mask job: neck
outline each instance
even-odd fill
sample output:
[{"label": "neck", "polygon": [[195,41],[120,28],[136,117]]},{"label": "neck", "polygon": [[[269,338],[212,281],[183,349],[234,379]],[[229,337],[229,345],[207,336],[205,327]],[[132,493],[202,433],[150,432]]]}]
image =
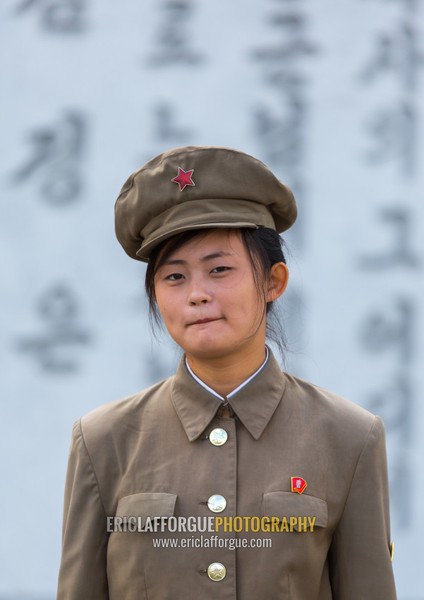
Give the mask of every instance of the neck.
[{"label": "neck", "polygon": [[257,348],[247,353],[245,351],[242,356],[221,357],[213,359],[205,359],[186,354],[187,362],[194,373],[207,385],[224,398],[259,369],[265,359],[266,354],[265,345],[261,348]]}]

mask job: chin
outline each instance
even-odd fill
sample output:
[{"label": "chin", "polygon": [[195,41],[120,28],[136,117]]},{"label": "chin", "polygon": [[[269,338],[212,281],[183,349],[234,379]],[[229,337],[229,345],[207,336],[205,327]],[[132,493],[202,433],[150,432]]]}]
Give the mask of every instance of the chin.
[{"label": "chin", "polygon": [[228,356],[235,352],[237,349],[234,344],[230,344],[226,345],[221,342],[213,341],[209,343],[191,344],[183,348],[187,354],[193,356],[194,358],[215,360],[221,358]]},{"label": "chin", "polygon": [[186,348],[185,352],[190,355],[197,358],[208,359],[216,359],[221,357],[227,354],[227,353],[223,348],[214,346],[210,346],[194,347]]}]

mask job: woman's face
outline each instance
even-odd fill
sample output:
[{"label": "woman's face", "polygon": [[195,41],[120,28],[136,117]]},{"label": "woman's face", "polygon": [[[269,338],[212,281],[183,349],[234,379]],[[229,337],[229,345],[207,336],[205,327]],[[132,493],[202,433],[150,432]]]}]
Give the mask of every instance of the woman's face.
[{"label": "woman's face", "polygon": [[171,254],[159,268],[155,276],[155,293],[158,307],[168,332],[177,344],[190,356],[202,359],[226,357],[263,348],[265,343],[265,297],[259,297],[254,280],[250,258],[237,230],[217,230],[205,235],[194,238]]}]

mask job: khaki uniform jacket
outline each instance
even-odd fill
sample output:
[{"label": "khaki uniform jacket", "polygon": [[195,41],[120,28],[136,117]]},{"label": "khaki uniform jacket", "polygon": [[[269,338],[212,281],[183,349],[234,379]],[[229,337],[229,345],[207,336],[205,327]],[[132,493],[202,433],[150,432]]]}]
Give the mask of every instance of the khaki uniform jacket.
[{"label": "khaki uniform jacket", "polygon": [[[389,507],[384,430],[381,420],[363,409],[331,393],[281,371],[272,354],[260,373],[228,401],[235,417],[218,417],[223,403],[195,381],[182,361],[174,376],[134,396],[96,409],[75,423],[66,484],[63,532],[63,549],[57,600],[210,600],[392,600],[396,598],[389,548]],[[267,516],[263,523],[280,523],[282,531],[158,532],[107,531],[107,517],[168,517],[160,522],[170,523],[170,517]],[[227,507],[218,514],[211,511],[207,500],[217,493],[225,498]],[[208,577],[208,566],[217,562],[225,566],[226,576],[218,581]],[[171,538],[181,546],[191,539],[191,547],[154,547],[154,540]],[[228,433],[227,441],[218,447],[210,433],[218,427]],[[302,477],[307,485],[302,494],[291,491],[291,477]],[[254,547],[230,548],[243,539]],[[272,547],[258,547],[267,539],[271,539]],[[315,523],[305,531],[302,523]]]}]

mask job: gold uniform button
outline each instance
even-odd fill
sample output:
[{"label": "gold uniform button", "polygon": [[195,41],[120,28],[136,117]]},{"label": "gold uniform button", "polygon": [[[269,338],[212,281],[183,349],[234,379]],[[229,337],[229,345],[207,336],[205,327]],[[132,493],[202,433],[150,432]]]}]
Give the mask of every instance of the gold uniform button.
[{"label": "gold uniform button", "polygon": [[226,574],[226,569],[225,567],[222,563],[216,562],[209,564],[207,571],[208,577],[213,581],[220,581],[225,578]]},{"label": "gold uniform button", "polygon": [[394,555],[394,542],[391,542],[390,547],[389,545],[390,555],[390,560],[393,561]]},{"label": "gold uniform button", "polygon": [[224,445],[227,441],[228,437],[228,434],[226,430],[221,428],[216,428],[211,431],[209,435],[209,442],[215,446],[220,446]]},{"label": "gold uniform button", "polygon": [[221,495],[217,494],[210,496],[207,502],[208,507],[212,512],[217,513],[221,512],[226,508],[227,502],[225,498]]}]

